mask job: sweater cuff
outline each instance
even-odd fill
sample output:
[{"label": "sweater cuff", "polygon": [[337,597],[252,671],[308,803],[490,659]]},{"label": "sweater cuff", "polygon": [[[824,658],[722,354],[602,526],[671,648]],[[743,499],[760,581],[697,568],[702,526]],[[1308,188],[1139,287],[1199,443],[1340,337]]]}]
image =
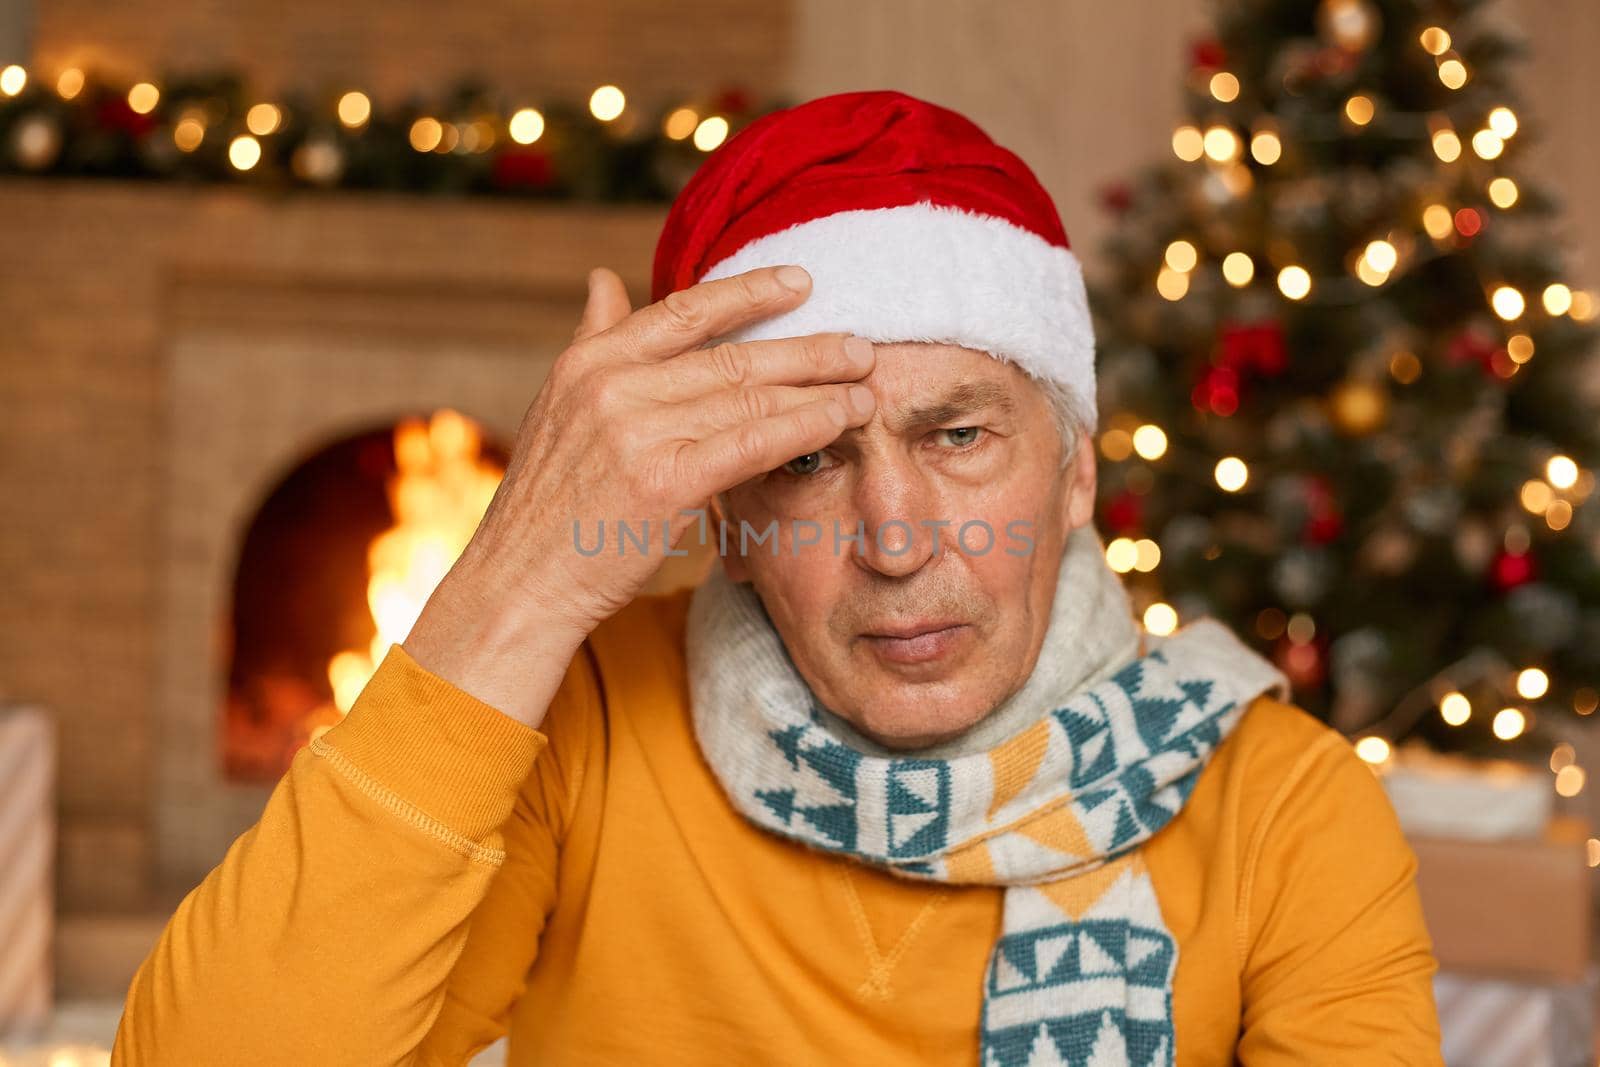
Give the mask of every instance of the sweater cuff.
[{"label": "sweater cuff", "polygon": [[372,780],[408,804],[474,842],[481,842],[508,820],[520,789],[549,739],[544,733],[511,717],[420,666],[399,643],[393,643],[344,718],[321,736],[319,747],[332,748]]}]

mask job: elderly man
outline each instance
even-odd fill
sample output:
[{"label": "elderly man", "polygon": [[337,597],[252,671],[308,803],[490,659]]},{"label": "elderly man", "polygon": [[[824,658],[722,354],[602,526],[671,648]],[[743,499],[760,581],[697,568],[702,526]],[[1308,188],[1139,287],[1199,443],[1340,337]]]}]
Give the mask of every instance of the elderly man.
[{"label": "elderly man", "polygon": [[[1195,619],[1165,638],[1143,633],[1094,529],[1094,347],[1081,273],[1050,199],[1024,164],[960,115],[894,91],[831,95],[759,120],[709,158],[675,203],[656,254],[654,303],[633,311],[617,274],[596,268],[581,324],[519,428],[506,476],[471,544],[342,722],[297,755],[260,818],[179,908],[130,988],[114,1063],[459,1064],[509,1030],[511,1064],[1429,1064],[1440,1063],[1431,948],[1413,882],[1414,861],[1380,785],[1342,737],[1290,703],[1285,677],[1214,619]],[[694,591],[639,596],[666,553],[694,537],[720,558]]]}]

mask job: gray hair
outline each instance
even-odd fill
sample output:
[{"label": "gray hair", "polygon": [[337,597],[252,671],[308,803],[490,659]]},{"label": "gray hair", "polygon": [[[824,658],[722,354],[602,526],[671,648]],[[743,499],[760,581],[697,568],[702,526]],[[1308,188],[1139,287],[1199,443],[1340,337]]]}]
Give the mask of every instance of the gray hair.
[{"label": "gray hair", "polygon": [[1062,444],[1060,467],[1064,469],[1074,460],[1080,441],[1080,434],[1087,430],[1076,392],[1067,384],[1051,379],[1029,376],[1042,391],[1052,411]]}]

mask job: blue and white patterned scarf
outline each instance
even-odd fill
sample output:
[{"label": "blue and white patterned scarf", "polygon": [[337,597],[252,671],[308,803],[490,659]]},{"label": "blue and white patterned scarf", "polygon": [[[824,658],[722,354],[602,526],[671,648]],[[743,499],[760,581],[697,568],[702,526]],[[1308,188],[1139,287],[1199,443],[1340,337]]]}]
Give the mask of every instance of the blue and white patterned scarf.
[{"label": "blue and white patterned scarf", "polygon": [[[691,598],[687,635],[693,720],[701,749],[736,809],[762,828],[805,845],[842,854],[908,878],[948,883],[1006,885],[1001,932],[988,960],[981,1021],[981,1067],[1109,1066],[1168,1067],[1175,1062],[1172,993],[1178,946],[1165,924],[1140,846],[1178,814],[1212,753],[1262,692],[1290,699],[1287,678],[1215,618],[1198,618],[1167,637],[1147,636],[1147,650],[1107,676],[1056,695],[1039,715],[987,749],[940,759],[874,755],[841,742],[837,729],[828,727],[751,586],[730,582],[718,565]],[[1050,625],[1040,657],[1083,655],[1061,626]]]}]

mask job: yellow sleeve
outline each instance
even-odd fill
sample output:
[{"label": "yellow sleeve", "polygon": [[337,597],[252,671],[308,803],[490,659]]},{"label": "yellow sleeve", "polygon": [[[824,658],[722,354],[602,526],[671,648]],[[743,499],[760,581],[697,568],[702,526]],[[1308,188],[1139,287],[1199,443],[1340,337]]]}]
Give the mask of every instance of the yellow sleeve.
[{"label": "yellow sleeve", "polygon": [[418,1050],[417,1067],[457,1067],[507,1032],[512,1010],[527,990],[527,976],[536,958],[542,933],[556,902],[560,858],[582,791],[595,789],[604,778],[605,726],[598,675],[590,644],[586,641],[576,654],[540,728],[550,740],[523,788],[503,831],[507,858],[472,917],[463,953],[448,978],[441,1013]]},{"label": "yellow sleeve", "polygon": [[1304,750],[1260,817],[1243,859],[1238,938],[1243,970],[1243,1021],[1236,1056],[1245,1067],[1285,1067],[1309,1063],[1359,1063],[1365,1066],[1443,1067],[1432,979],[1437,967],[1414,879],[1417,862],[1382,785],[1342,735],[1330,730]]},{"label": "yellow sleeve", "polygon": [[506,861],[502,829],[548,737],[424,670],[396,643],[343,720],[295,756],[256,824],[234,841],[219,864],[182,901],[130,984],[111,1056],[114,1067],[225,1062],[240,1065],[408,1065],[441,1011],[446,982],[467,940],[469,919]]}]

